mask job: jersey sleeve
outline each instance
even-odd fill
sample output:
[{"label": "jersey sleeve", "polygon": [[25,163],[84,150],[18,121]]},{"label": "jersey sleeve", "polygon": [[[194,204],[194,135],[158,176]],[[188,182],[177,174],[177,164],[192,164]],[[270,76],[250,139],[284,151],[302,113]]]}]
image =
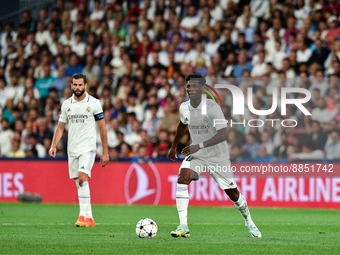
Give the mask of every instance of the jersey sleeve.
[{"label": "jersey sleeve", "polygon": [[185,117],[187,116],[184,116],[184,112],[186,111],[184,111],[182,106],[181,105],[179,109],[180,113],[180,120],[183,124],[187,125],[188,124],[187,120],[189,119]]},{"label": "jersey sleeve", "polygon": [[[211,119],[215,125],[216,132],[217,131],[221,129],[226,128],[227,128],[227,121],[216,121],[217,120],[225,120],[225,117],[222,111],[220,106],[218,105],[214,105],[211,109]],[[215,119],[215,122],[214,121]]]},{"label": "jersey sleeve", "polygon": [[95,104],[94,105],[93,113],[94,115],[95,121],[100,121],[98,120],[104,119],[103,109],[102,108],[99,100],[96,100]]},{"label": "jersey sleeve", "polygon": [[59,118],[59,122],[67,123],[67,114],[65,109],[65,105],[63,102],[61,109],[60,117]]}]

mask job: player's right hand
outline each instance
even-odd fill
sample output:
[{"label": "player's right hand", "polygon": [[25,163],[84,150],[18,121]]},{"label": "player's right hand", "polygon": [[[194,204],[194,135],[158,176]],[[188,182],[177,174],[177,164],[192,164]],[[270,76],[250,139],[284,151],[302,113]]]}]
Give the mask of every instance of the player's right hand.
[{"label": "player's right hand", "polygon": [[176,148],[171,147],[171,148],[168,153],[168,157],[171,161],[175,161],[177,157]]},{"label": "player's right hand", "polygon": [[55,158],[57,149],[55,147],[51,147],[49,151],[49,155],[54,158]]}]

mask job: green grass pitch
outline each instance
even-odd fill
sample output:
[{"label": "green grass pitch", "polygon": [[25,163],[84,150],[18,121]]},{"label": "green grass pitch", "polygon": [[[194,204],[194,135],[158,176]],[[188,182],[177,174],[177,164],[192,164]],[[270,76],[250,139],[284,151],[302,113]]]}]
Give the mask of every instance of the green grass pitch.
[{"label": "green grass pitch", "polygon": [[[264,236],[260,239],[252,238],[245,227],[243,219],[237,210],[231,207],[189,207],[189,226],[191,234],[190,238],[174,238],[170,236],[170,231],[174,230],[178,224],[177,209],[172,206],[119,206],[93,205],[93,211],[97,225],[95,228],[78,228],[74,226],[78,213],[78,205],[32,204],[0,203],[0,254],[148,254],[310,254],[340,254],[340,235],[339,231],[340,215],[338,210],[330,210],[255,208],[251,208],[252,218]],[[135,233],[135,225],[140,219],[145,217],[152,218],[158,225],[158,235],[153,239],[140,239]]]}]

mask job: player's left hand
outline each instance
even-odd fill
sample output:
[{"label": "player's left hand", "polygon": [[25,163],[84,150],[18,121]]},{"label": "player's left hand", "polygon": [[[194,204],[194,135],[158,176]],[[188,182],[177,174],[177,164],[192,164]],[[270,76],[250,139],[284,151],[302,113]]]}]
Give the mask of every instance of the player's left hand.
[{"label": "player's left hand", "polygon": [[187,156],[196,152],[200,149],[199,145],[198,144],[196,145],[191,145],[184,148],[181,153],[183,156]]},{"label": "player's left hand", "polygon": [[102,154],[101,158],[100,159],[100,163],[102,167],[105,167],[109,162],[109,155],[107,154]]}]

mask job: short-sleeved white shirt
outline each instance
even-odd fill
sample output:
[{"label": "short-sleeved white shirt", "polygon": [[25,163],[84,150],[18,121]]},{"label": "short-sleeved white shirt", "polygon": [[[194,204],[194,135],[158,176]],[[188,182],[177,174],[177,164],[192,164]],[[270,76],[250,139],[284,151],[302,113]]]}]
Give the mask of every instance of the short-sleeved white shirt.
[{"label": "short-sleeved white shirt", "polygon": [[[197,25],[199,25],[200,19],[198,16],[191,17],[190,16],[183,18],[183,19],[180,24],[180,26],[184,27],[185,28],[191,28]],[[186,32],[186,36],[189,38],[192,38],[192,33],[190,32]]]},{"label": "short-sleeved white shirt", "polygon": [[74,99],[74,95],[70,98],[64,101],[62,105],[61,112],[59,120],[60,122],[69,123],[68,134],[68,154],[76,155],[94,150],[96,150],[96,131],[95,122],[104,118],[103,111],[99,100],[89,95],[85,91],[86,95],[85,98],[79,102]]},{"label": "short-sleeved white shirt", "polygon": [[[227,127],[227,124],[215,124],[214,128],[214,119],[221,119],[225,120],[223,113],[220,106],[216,104],[213,100],[207,98],[207,110],[205,115],[202,115],[202,101],[197,108],[193,108],[190,103],[190,100],[182,103],[180,109],[181,122],[188,125],[191,139],[193,145],[201,142],[205,142],[215,136],[218,130],[222,129]],[[215,145],[201,149],[197,152],[191,155],[195,157],[209,160],[211,162],[219,162],[224,161],[226,157],[229,158],[229,152],[227,142],[223,141]]]}]

